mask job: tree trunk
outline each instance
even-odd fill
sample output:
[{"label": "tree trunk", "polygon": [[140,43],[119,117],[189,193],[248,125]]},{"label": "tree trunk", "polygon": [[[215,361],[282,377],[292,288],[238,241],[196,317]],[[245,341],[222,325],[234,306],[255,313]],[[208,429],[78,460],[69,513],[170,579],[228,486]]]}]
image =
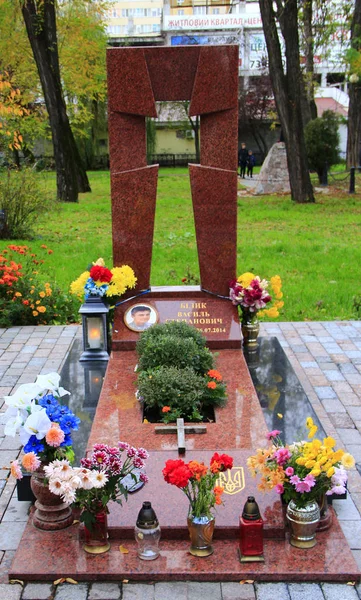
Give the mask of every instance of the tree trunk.
[{"label": "tree trunk", "polygon": [[260,7],[269,60],[269,68],[276,105],[285,141],[292,199],[299,203],[314,202],[313,188],[311,184],[307,162],[303,128],[301,105],[301,91],[303,85],[299,53],[297,0],[287,0],[283,5],[281,0],[277,0],[278,11],[277,16],[279,20],[286,48],[286,70],[283,69],[281,49],[276,24],[276,15],[274,11],[272,0],[259,0]]},{"label": "tree trunk", "polygon": [[303,5],[303,29],[304,41],[305,63],[305,104],[303,112],[304,127],[310,121],[317,118],[317,108],[314,97],[314,39],[312,23],[313,19],[313,0],[304,0]]},{"label": "tree trunk", "polygon": [[[347,168],[359,165],[360,154],[361,132],[361,78],[359,74],[357,83],[349,83],[349,98],[348,121],[347,150]],[[351,27],[351,47],[361,53],[361,0],[356,0]]]},{"label": "tree trunk", "polygon": [[22,12],[28,35],[39,74],[45,101],[48,112],[53,144],[55,165],[57,176],[57,196],[61,201],[78,202],[78,192],[89,192],[90,188],[87,176],[82,164],[70,125],[62,92],[58,54],[56,30],[56,18],[54,0],[25,0],[22,6]]}]

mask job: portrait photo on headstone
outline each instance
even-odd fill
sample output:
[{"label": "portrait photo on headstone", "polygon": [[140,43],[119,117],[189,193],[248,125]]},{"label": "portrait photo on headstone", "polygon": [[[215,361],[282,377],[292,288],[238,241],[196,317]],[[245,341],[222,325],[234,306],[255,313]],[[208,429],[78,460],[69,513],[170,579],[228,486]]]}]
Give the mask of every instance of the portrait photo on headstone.
[{"label": "portrait photo on headstone", "polygon": [[148,304],[136,304],[129,307],[124,315],[124,321],[126,325],[129,329],[133,331],[140,332],[147,330],[159,320],[158,314],[154,307]]}]

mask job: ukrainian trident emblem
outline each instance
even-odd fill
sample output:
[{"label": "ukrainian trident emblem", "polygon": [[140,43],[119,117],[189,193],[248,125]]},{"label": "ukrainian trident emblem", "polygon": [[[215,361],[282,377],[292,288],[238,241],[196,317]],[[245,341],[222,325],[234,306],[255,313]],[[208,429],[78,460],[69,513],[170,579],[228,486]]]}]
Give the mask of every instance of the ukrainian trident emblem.
[{"label": "ukrainian trident emblem", "polygon": [[233,495],[242,491],[245,487],[244,471],[243,467],[234,466],[233,468],[224,472],[219,473],[219,476],[217,480],[217,486],[220,486],[224,488],[224,493],[226,494]]}]

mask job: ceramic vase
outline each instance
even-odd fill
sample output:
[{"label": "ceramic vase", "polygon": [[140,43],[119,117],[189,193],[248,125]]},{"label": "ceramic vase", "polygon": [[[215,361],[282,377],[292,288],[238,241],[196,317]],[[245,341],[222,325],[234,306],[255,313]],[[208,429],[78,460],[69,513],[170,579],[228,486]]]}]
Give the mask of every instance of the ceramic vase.
[{"label": "ceramic vase", "polygon": [[252,321],[242,321],[241,326],[242,333],[243,337],[243,344],[249,351],[254,349],[255,350],[258,344],[257,340],[259,333],[260,326],[259,321],[256,320]]},{"label": "ceramic vase", "polygon": [[316,542],[316,531],[320,518],[320,509],[318,503],[315,501],[308,502],[303,508],[299,508],[295,502],[292,500],[288,503],[286,514],[291,533],[290,540],[290,544],[298,548],[306,549],[315,546]]},{"label": "ceramic vase", "polygon": [[36,499],[35,504],[35,510],[33,516],[33,523],[36,528],[43,530],[47,530],[54,531],[63,529],[69,526],[73,523],[73,514],[71,509],[68,504],[64,503],[60,496],[53,494],[49,489],[48,484],[44,482],[46,476],[41,466],[38,470],[32,473],[30,483],[32,491]]},{"label": "ceramic vase", "polygon": [[110,548],[110,544],[108,540],[108,531],[107,514],[105,510],[102,510],[95,513],[95,521],[91,528],[84,527],[85,542],[83,545],[83,549],[90,554],[99,554],[107,552]]},{"label": "ceramic vase", "polygon": [[212,545],[215,522],[214,516],[210,517],[204,515],[197,517],[189,516],[187,520],[191,544],[189,552],[194,556],[201,557],[206,557],[212,554],[214,550]]}]

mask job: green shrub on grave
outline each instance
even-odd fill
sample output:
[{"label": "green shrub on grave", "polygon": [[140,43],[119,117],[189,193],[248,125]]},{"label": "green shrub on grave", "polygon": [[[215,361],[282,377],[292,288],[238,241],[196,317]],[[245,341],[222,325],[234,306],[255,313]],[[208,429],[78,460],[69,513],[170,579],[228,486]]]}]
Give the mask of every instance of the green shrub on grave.
[{"label": "green shrub on grave", "polygon": [[138,370],[145,370],[153,369],[159,366],[172,366],[180,368],[190,367],[197,373],[202,375],[212,368],[214,360],[212,354],[208,348],[198,346],[194,339],[189,337],[185,338],[173,335],[164,335],[151,338],[144,347],[141,356],[139,357]]},{"label": "green shrub on grave", "polygon": [[152,421],[172,422],[181,417],[188,421],[213,420],[214,416],[213,407],[224,406],[226,399],[226,387],[221,375],[214,367],[214,356],[206,346],[206,341],[201,332],[194,327],[184,322],[172,322],[156,325],[140,335],[137,345],[137,352],[139,357],[138,368],[138,389],[137,396],[144,405],[144,417]]},{"label": "green shrub on grave", "polygon": [[206,340],[200,331],[185,322],[170,321],[170,322],[162,324],[156,324],[141,334],[137,346],[137,352],[139,356],[141,356],[146,346],[154,340],[167,335],[174,335],[183,338],[191,338],[200,348],[204,348],[206,345]]}]

